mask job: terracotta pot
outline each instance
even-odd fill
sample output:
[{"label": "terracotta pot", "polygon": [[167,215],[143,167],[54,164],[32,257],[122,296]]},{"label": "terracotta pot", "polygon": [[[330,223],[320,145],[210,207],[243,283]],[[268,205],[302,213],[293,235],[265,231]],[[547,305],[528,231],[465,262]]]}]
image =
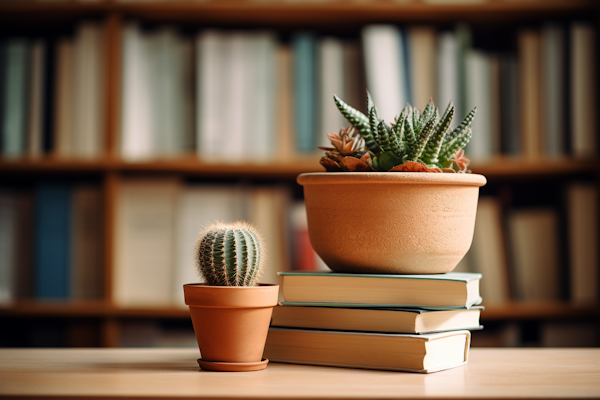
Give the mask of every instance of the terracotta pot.
[{"label": "terracotta pot", "polygon": [[[185,302],[189,307],[193,325],[204,365],[200,363],[203,369],[219,370],[226,371],[231,370],[240,371],[239,364],[254,365],[250,370],[263,369],[266,365],[262,358],[273,307],[278,303],[278,285],[261,284],[255,287],[229,287],[209,286],[202,284],[185,284],[184,288]],[[227,369],[227,364],[232,364],[231,368]],[[262,368],[257,368],[262,364]]]},{"label": "terracotta pot", "polygon": [[453,270],[469,249],[472,241],[479,188],[487,183],[484,176],[475,174],[397,172],[369,173],[315,173],[301,174],[296,181],[304,187],[310,241],[316,252],[332,270],[339,272],[368,273],[418,274],[444,273]]}]

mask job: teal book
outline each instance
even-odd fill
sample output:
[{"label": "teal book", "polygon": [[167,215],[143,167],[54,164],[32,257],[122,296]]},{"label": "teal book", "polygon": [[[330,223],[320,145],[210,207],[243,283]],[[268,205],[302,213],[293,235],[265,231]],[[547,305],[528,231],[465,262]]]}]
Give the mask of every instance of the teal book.
[{"label": "teal book", "polygon": [[479,284],[482,275],[477,273],[469,273],[451,272],[443,274],[419,275],[361,274],[338,273],[323,271],[312,271],[310,272],[282,272],[278,274],[282,277],[282,292],[285,303],[303,303],[307,306],[328,306],[332,303],[345,303],[345,307],[389,308],[387,307],[420,308],[428,310],[455,309],[466,309],[481,303]]},{"label": "teal book", "polygon": [[44,182],[37,185],[35,192],[34,260],[35,297],[39,299],[66,299],[70,298],[71,230],[71,186],[65,183],[57,182]]},{"label": "teal book", "polygon": [[25,155],[28,114],[27,110],[29,87],[29,64],[30,47],[26,39],[8,39],[4,45],[4,63],[3,76],[0,77],[3,81],[1,86],[4,92],[0,93],[3,98],[1,103],[3,108],[2,113],[2,138],[2,155],[6,157],[17,157]]},{"label": "teal book", "polygon": [[317,69],[316,61],[317,45],[317,40],[315,34],[308,32],[296,33],[292,39],[293,63],[294,103],[295,110],[294,119],[295,147],[299,153],[316,152],[316,136],[315,131],[317,127],[317,93],[316,89]]}]

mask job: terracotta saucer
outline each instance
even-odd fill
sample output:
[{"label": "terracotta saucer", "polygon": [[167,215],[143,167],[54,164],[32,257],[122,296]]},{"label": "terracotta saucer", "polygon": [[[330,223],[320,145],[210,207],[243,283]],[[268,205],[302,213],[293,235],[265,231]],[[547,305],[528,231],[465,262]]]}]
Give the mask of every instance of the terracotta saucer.
[{"label": "terracotta saucer", "polygon": [[260,362],[248,363],[239,363],[221,362],[205,361],[199,358],[197,361],[201,369],[209,371],[232,372],[237,372],[256,371],[265,369],[269,360],[264,357]]}]

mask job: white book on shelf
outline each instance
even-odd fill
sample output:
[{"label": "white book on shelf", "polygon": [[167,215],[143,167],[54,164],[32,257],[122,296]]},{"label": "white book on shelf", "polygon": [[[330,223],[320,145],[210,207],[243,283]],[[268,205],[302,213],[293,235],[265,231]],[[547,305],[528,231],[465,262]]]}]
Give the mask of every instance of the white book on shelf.
[{"label": "white book on shelf", "polygon": [[175,265],[171,298],[174,306],[185,307],[183,289],[184,284],[201,282],[205,280],[199,275],[196,262],[195,245],[202,230],[215,221],[232,222],[243,219],[244,215],[244,196],[241,188],[229,186],[201,185],[188,185],[183,187],[177,203],[175,255]]},{"label": "white book on shelf", "polygon": [[256,227],[263,237],[266,247],[266,257],[265,264],[260,281],[264,283],[278,284],[279,280],[277,272],[289,270],[288,243],[285,222],[291,196],[286,187],[254,187],[249,191],[248,205],[249,209],[248,214],[248,221]]},{"label": "white book on shelf", "polygon": [[542,82],[541,86],[542,114],[541,126],[542,136],[542,146],[544,154],[548,156],[561,156],[565,154],[565,112],[566,108],[565,99],[566,55],[565,30],[558,24],[546,23],[541,29],[541,50]]},{"label": "white book on shelf", "polygon": [[121,141],[121,157],[127,160],[135,160],[149,158],[154,155],[154,142],[152,132],[151,87],[149,83],[149,62],[146,48],[147,40],[136,23],[130,23],[125,26],[123,33],[122,68],[123,72],[122,85]]},{"label": "white book on shelf", "polygon": [[178,179],[165,178],[147,179],[124,179],[119,186],[117,195],[115,232],[114,241],[115,253],[113,277],[113,302],[120,307],[153,307],[170,306],[172,302],[172,290],[176,204],[179,187]]},{"label": "white book on shelf", "polygon": [[326,134],[332,131],[336,133],[342,128],[346,126],[347,122],[335,105],[333,98],[333,93],[347,102],[344,85],[345,81],[344,72],[344,51],[343,42],[339,39],[331,37],[323,37],[318,44],[318,64],[319,98],[320,102],[319,111],[319,129],[316,133],[316,142],[318,146],[332,146]]},{"label": "white book on shelf", "polygon": [[480,283],[480,290],[485,304],[504,304],[510,300],[508,271],[505,242],[503,233],[501,207],[497,199],[490,197],[481,197],[478,202],[473,240],[468,261],[473,272],[481,273],[483,277]]},{"label": "white book on shelf", "polygon": [[595,87],[597,71],[594,57],[595,51],[595,30],[593,26],[587,23],[578,22],[571,25],[570,30],[570,46],[571,50],[570,59],[570,92],[571,101],[570,105],[571,119],[571,144],[573,155],[578,158],[589,158],[596,156],[597,137],[596,127],[597,121],[597,101]]},{"label": "white book on shelf", "polygon": [[221,133],[222,141],[217,149],[217,153],[223,162],[242,162],[245,156],[249,139],[250,104],[256,100],[251,92],[252,71],[249,67],[256,54],[252,54],[252,38],[247,32],[232,32],[226,36],[223,46],[223,60],[222,71],[223,75],[222,86],[223,97],[219,115],[221,126]]},{"label": "white book on shelf", "polygon": [[451,31],[445,31],[440,33],[438,37],[437,58],[437,99],[438,107],[444,109],[451,100],[455,107],[455,116],[452,122],[452,128],[456,127],[461,121],[464,116],[459,108],[461,95],[460,96],[458,51],[458,44],[456,34]]},{"label": "white book on shelf", "polygon": [[226,108],[223,83],[230,78],[225,75],[224,66],[224,49],[226,38],[223,33],[213,30],[207,30],[199,33],[196,38],[197,98],[197,120],[196,125],[197,147],[197,156],[205,162],[219,160],[221,150],[225,145],[223,136],[224,128],[222,118]]},{"label": "white book on shelf", "polygon": [[[411,88],[413,105],[417,107],[419,110],[423,110],[431,98],[437,103],[435,98],[437,85],[436,80],[436,33],[433,27],[417,26],[408,28],[406,34],[408,34],[410,70],[412,86]],[[445,105],[438,105],[438,107],[445,109]],[[444,111],[440,110],[441,114]]]},{"label": "white book on shelf", "polygon": [[88,158],[98,157],[101,153],[104,130],[103,100],[104,82],[103,32],[100,26],[91,22],[82,22],[77,29],[74,41],[74,68],[73,129],[72,142],[73,150],[72,155],[77,157]]},{"label": "white book on shelf", "polygon": [[155,153],[158,156],[167,157],[177,155],[181,147],[182,135],[180,127],[181,117],[178,113],[182,104],[177,103],[183,93],[178,93],[178,80],[182,79],[182,62],[177,33],[174,27],[163,27],[151,35],[148,51],[151,72],[148,84],[152,93],[151,98],[151,104],[153,124],[153,137]]},{"label": "white book on shelf", "polygon": [[56,56],[54,109],[55,116],[54,125],[54,152],[57,157],[71,157],[73,150],[73,135],[74,91],[73,87],[74,83],[74,79],[73,75],[74,71],[74,49],[73,40],[66,38],[60,38],[56,46]]},{"label": "white book on shelf", "polygon": [[599,256],[598,241],[600,237],[598,230],[598,192],[595,184],[572,183],[568,188],[567,194],[568,198],[568,230],[570,285],[570,298],[572,302],[579,303],[596,304],[600,296],[598,264],[599,266]]},{"label": "white book on shelf", "polygon": [[465,102],[469,110],[476,106],[477,112],[472,124],[473,135],[467,147],[469,158],[481,160],[488,158],[492,155],[492,142],[491,112],[490,63],[489,56],[481,50],[469,49],[466,54],[465,66],[468,78],[465,87]]},{"label": "white book on shelf", "polygon": [[545,208],[512,210],[508,215],[508,234],[513,263],[511,271],[515,282],[514,292],[516,300],[534,301],[560,300],[560,276],[558,228],[558,217],[555,209]]},{"label": "white book on shelf", "polygon": [[275,132],[276,116],[273,111],[277,109],[277,89],[278,79],[277,41],[275,35],[268,31],[264,31],[251,34],[251,53],[249,63],[249,81],[250,87],[247,94],[246,105],[249,111],[248,116],[248,123],[246,134],[244,154],[246,158],[251,158],[253,162],[264,163],[272,160],[276,152],[276,137],[284,132]]},{"label": "white book on shelf", "polygon": [[45,84],[44,79],[44,73],[46,54],[46,44],[43,40],[39,39],[33,42],[31,48],[30,88],[28,112],[27,154],[31,157],[39,157],[42,153],[42,126],[44,118],[43,111],[44,88]]},{"label": "white book on shelf", "polygon": [[18,229],[18,195],[13,191],[2,189],[0,192],[0,305],[4,305],[9,304],[14,301],[16,296],[17,252],[20,250],[17,245]]},{"label": "white book on shelf", "polygon": [[401,32],[393,25],[369,25],[363,29],[362,36],[367,87],[379,112],[379,117],[390,124],[400,112],[408,100],[404,97],[406,91],[403,76],[405,66],[402,62],[402,49]]}]

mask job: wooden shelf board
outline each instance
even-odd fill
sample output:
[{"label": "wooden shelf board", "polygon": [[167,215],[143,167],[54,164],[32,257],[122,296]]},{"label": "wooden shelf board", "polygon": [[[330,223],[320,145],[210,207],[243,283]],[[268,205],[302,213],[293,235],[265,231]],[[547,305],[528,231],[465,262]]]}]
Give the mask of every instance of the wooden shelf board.
[{"label": "wooden shelf board", "polygon": [[12,2],[0,4],[0,14],[5,18],[17,16],[29,16],[67,13],[71,14],[108,13],[118,13],[129,16],[159,20],[172,19],[202,21],[213,24],[262,23],[281,25],[298,23],[302,25],[323,24],[338,25],[379,21],[408,22],[421,21],[445,21],[457,19],[478,21],[485,20],[509,20],[571,15],[582,15],[597,8],[598,4],[591,0],[574,0],[514,2],[490,1],[479,4],[457,4],[439,5],[420,2],[396,3],[385,1],[363,2],[336,1],[326,2],[295,2],[291,3],[259,2],[245,0],[223,1],[212,0],[206,2],[184,1],[151,1],[131,2],[107,1],[86,3],[61,1],[53,2]]},{"label": "wooden shelf board", "polygon": [[77,318],[81,317],[102,318],[123,318],[127,317],[136,318],[179,318],[184,319],[189,318],[189,312],[186,308],[168,307],[157,307],[119,308],[101,301],[60,302],[60,301],[50,302],[22,301],[13,305],[0,307],[0,316],[7,317],[54,317]]},{"label": "wooden shelf board", "polygon": [[[261,164],[255,163],[230,164],[224,163],[203,163],[192,157],[178,159],[135,162],[129,162],[113,159],[87,160],[64,160],[51,158],[35,160],[0,160],[0,175],[14,173],[68,173],[72,174],[83,173],[127,172],[170,173],[177,173],[210,177],[279,178],[293,179],[299,174],[305,172],[324,172],[319,163],[319,155],[313,155],[287,162],[273,162]],[[542,159],[529,161],[516,158],[499,158],[485,162],[473,162],[470,167],[475,173],[480,173],[490,178],[499,177],[507,177],[511,178],[538,176],[587,175],[596,174],[600,172],[595,161],[578,161],[565,159],[553,160],[546,160]]]},{"label": "wooden shelf board", "polygon": [[511,303],[503,305],[486,306],[485,310],[482,311],[481,318],[484,321],[515,319],[521,320],[532,319],[543,319],[572,318],[588,318],[591,320],[600,319],[600,304],[584,304],[580,305],[561,302],[534,302],[530,303]]}]

